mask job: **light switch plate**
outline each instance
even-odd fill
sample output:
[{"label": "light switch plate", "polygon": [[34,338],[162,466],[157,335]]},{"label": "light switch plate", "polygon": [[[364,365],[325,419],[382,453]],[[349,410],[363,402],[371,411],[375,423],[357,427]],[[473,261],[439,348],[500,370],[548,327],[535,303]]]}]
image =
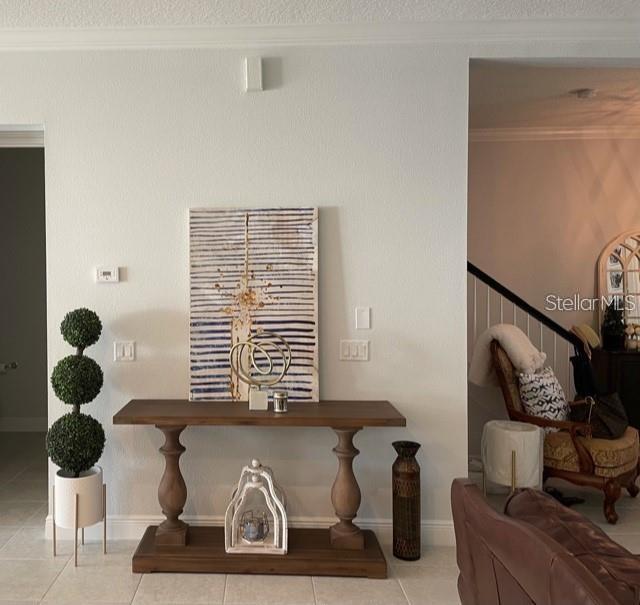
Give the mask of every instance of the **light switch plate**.
[{"label": "light switch plate", "polygon": [[135,341],[115,341],[114,344],[114,361],[135,361]]},{"label": "light switch plate", "polygon": [[119,267],[115,266],[101,266],[96,268],[96,273],[95,278],[97,283],[114,283],[119,282]]},{"label": "light switch plate", "polygon": [[371,325],[371,311],[370,307],[355,307],[355,328],[359,330],[366,330],[370,329]]},{"label": "light switch plate", "polygon": [[340,340],[340,360],[347,361],[369,361],[369,340]]}]

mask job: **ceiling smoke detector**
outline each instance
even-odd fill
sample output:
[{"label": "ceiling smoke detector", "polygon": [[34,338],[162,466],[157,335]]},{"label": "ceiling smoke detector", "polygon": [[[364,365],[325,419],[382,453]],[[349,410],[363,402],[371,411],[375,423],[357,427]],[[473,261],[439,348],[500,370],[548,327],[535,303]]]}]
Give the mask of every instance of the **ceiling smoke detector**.
[{"label": "ceiling smoke detector", "polygon": [[595,97],[597,93],[596,89],[590,88],[577,88],[569,91],[569,94],[576,97],[578,99],[584,100],[585,99],[591,99]]}]

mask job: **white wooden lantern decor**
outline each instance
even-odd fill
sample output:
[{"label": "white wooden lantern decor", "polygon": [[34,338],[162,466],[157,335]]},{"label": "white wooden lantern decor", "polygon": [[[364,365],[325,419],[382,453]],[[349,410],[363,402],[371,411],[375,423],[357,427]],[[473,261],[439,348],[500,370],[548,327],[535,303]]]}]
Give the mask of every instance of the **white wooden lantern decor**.
[{"label": "white wooden lantern decor", "polygon": [[259,460],[253,459],[250,465],[243,468],[237,487],[234,491],[225,515],[225,550],[229,553],[242,553],[283,555],[287,553],[288,533],[286,507],[283,490],[276,483],[270,468],[260,464]]}]

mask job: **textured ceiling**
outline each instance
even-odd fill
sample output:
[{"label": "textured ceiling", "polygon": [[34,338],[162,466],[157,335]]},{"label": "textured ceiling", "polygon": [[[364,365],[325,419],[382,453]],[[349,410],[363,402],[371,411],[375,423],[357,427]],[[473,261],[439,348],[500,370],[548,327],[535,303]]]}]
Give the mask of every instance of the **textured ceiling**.
[{"label": "textured ceiling", "polygon": [[[472,62],[470,69],[470,128],[524,128],[531,127],[574,128],[618,126],[640,128],[640,61],[623,61],[611,66],[602,61],[582,62],[578,64],[552,64],[500,61],[478,60]],[[590,98],[579,99],[569,91],[581,88],[592,88],[596,93]]]},{"label": "textured ceiling", "polygon": [[420,22],[442,20],[476,20],[566,18],[588,19],[609,18],[621,19],[640,16],[640,8],[636,0],[361,0],[0,0],[0,28],[97,27],[257,25]]}]

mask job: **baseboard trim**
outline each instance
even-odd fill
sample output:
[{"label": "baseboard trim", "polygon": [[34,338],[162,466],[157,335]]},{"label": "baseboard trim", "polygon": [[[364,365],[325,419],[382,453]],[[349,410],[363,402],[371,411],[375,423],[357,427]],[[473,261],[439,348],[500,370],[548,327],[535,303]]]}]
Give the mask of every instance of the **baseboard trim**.
[{"label": "baseboard trim", "polygon": [[[108,538],[112,540],[140,540],[148,525],[157,525],[165,518],[161,515],[137,516],[114,515],[107,518],[107,530]],[[423,520],[421,526],[421,536],[424,544],[434,546],[455,546],[455,537],[452,520]],[[390,519],[377,520],[369,519],[357,519],[358,525],[364,529],[372,529],[381,543],[392,543],[392,523]],[[336,522],[335,517],[295,517],[289,520],[292,527],[303,528],[326,528]],[[209,526],[223,526],[223,516],[183,516],[184,521],[191,524]],[[98,524],[85,530],[86,540],[100,540],[102,536],[102,525]],[[73,534],[72,530],[57,528],[58,539],[72,539]],[[46,519],[45,532],[47,539],[52,539],[52,518],[50,514]]]},{"label": "baseboard trim", "polygon": [[42,417],[0,417],[0,432],[46,432],[48,428],[48,420],[46,416]]}]

